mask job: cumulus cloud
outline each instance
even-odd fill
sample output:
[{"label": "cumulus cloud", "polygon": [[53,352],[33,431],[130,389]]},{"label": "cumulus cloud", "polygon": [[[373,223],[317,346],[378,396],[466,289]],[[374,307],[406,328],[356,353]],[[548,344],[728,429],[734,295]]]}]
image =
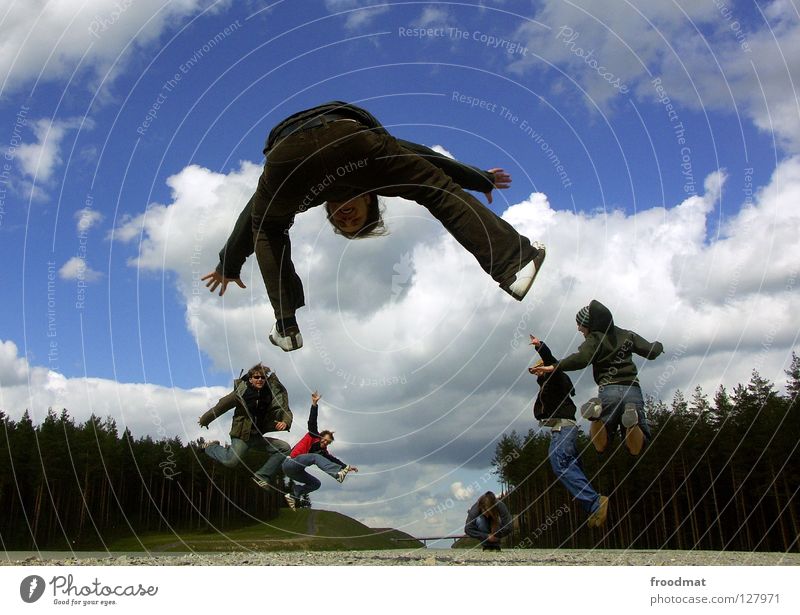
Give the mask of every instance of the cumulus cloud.
[{"label": "cumulus cloud", "polygon": [[[34,423],[41,423],[50,408],[58,412],[65,408],[74,420],[82,423],[92,415],[112,418],[120,430],[128,428],[135,437],[150,436],[155,439],[178,437],[185,443],[201,437],[227,442],[231,413],[212,422],[208,430],[200,429],[196,423],[198,417],[230,390],[225,387],[200,387],[185,389],[142,383],[127,383],[98,378],[68,378],[61,374],[38,366],[31,367],[13,342],[0,340],[0,409],[13,420],[18,420],[27,409]],[[333,452],[345,461],[359,466],[360,472],[349,476],[345,483],[323,482],[323,488],[314,495],[316,507],[336,510],[354,517],[372,527],[394,527],[416,535],[430,534],[444,535],[461,533],[466,506],[451,497],[448,483],[456,473],[467,484],[488,484],[487,488],[498,489],[485,471],[478,472],[447,464],[432,463],[415,466],[413,472],[400,464],[382,462],[380,456],[365,451],[357,444],[342,442],[338,432]],[[293,445],[303,433],[303,414],[299,400],[295,400],[296,427],[283,437]],[[325,421],[332,418],[328,405],[323,404],[322,410]]]},{"label": "cumulus cloud", "polygon": [[26,359],[18,356],[18,347],[11,341],[2,341],[0,344],[0,390],[25,383],[28,375],[28,363]]},{"label": "cumulus cloud", "polygon": [[103,219],[103,215],[99,211],[87,208],[84,208],[74,213],[74,217],[76,221],[77,233],[83,233],[88,232],[92,227],[99,223]]},{"label": "cumulus cloud", "polygon": [[350,30],[354,30],[371,25],[374,20],[380,15],[387,12],[390,7],[379,0],[325,0],[325,5],[327,10],[332,13],[343,13],[347,14],[345,23],[345,27]]},{"label": "cumulus cloud", "polygon": [[[531,329],[564,353],[578,344],[573,322],[575,310],[594,296],[610,305],[619,323],[665,343],[667,349],[683,347],[682,361],[701,361],[715,353],[757,350],[766,338],[775,338],[769,376],[780,378],[784,357],[795,341],[795,325],[786,317],[797,305],[796,293],[790,292],[798,249],[794,240],[800,221],[790,205],[800,184],[797,158],[779,165],[772,180],[742,212],[728,220],[724,236],[707,242],[707,220],[725,186],[722,172],[707,177],[704,195],[691,197],[671,208],[652,208],[629,215],[622,212],[587,214],[552,210],[545,195],[535,194],[505,211],[505,218],[529,237],[542,240],[550,247],[546,268],[529,300],[521,304],[510,301],[479,269],[472,258],[418,205],[397,199],[387,200],[387,218],[392,234],[387,238],[352,243],[332,234],[319,208],[298,216],[292,232],[294,258],[306,288],[307,307],[298,314],[307,344],[302,352],[276,357],[265,339],[273,317],[253,258],[244,268],[247,290],[232,289],[222,300],[207,293],[198,278],[216,264],[216,255],[257,178],[257,166],[246,164],[226,177],[194,166],[169,179],[174,199],[170,205],[156,205],[123,227],[129,237],[142,236],[134,263],[143,269],[175,271],[188,322],[201,347],[222,367],[234,356],[244,365],[255,352],[292,372],[301,388],[312,389],[327,381],[330,402],[343,409],[356,404],[376,410],[355,422],[357,433],[376,433],[385,412],[392,426],[411,414],[426,433],[453,431],[454,424],[469,434],[472,422],[461,420],[463,406],[494,405],[499,392],[524,405],[530,396],[530,383],[519,382],[526,357],[519,351]],[[739,364],[710,379],[733,382],[750,377],[747,364]],[[725,329],[720,323],[752,321],[746,330]],[[486,366],[500,363],[504,366],[486,381]],[[693,383],[673,380],[663,394]],[[519,406],[500,423],[512,424]],[[770,313],[770,319],[752,318],[754,313]],[[227,345],[217,343],[223,330]]]},{"label": "cumulus cloud", "polygon": [[776,136],[789,151],[797,152],[800,147],[800,104],[797,97],[797,85],[800,81],[800,65],[791,59],[800,55],[800,20],[794,7],[782,1],[772,1],[754,15],[746,14],[732,3],[696,2],[663,3],[656,0],[636,0],[623,10],[613,0],[565,2],[558,0],[545,0],[534,18],[549,27],[524,23],[513,36],[537,52],[514,60],[511,69],[519,73],[551,69],[540,58],[566,71],[588,93],[584,101],[588,107],[603,109],[617,101],[625,102],[624,92],[649,101],[659,96],[651,82],[658,77],[671,100],[695,109],[708,108],[748,117],[761,129]]},{"label": "cumulus cloud", "polygon": [[457,500],[470,500],[475,496],[475,490],[470,486],[466,487],[459,481],[453,483],[450,487],[451,492],[453,497]]},{"label": "cumulus cloud", "polygon": [[0,93],[15,89],[32,80],[63,79],[79,66],[101,80],[106,79],[120,68],[129,54],[150,44],[171,26],[212,6],[216,11],[227,4],[206,0],[187,0],[165,3],[161,0],[89,0],[79,3],[53,2],[46,0],[31,0],[24,2],[13,2],[4,9],[0,22]]},{"label": "cumulus cloud", "polygon": [[88,267],[84,259],[80,257],[76,256],[69,259],[59,270],[59,275],[62,280],[78,280],[86,282],[91,282],[99,280],[102,276],[102,274]]},{"label": "cumulus cloud", "polygon": [[33,140],[16,145],[13,151],[8,152],[9,159],[14,159],[19,170],[19,178],[14,180],[13,184],[16,191],[33,200],[41,201],[47,198],[47,189],[54,181],[54,173],[63,165],[62,143],[69,131],[93,128],[94,122],[88,118],[71,118],[60,120],[44,118],[28,122],[27,120],[18,124],[19,128],[29,125]]},{"label": "cumulus cloud", "polygon": [[185,443],[203,436],[225,440],[230,422],[220,421],[212,423],[210,430],[200,433],[196,422],[199,416],[228,391],[221,387],[202,387],[184,390],[143,383],[126,383],[100,378],[69,378],[43,367],[29,366],[26,359],[19,357],[16,345],[10,341],[0,341],[0,381],[2,396],[2,410],[13,419],[18,419],[28,409],[34,424],[44,420],[49,408],[64,409],[78,422],[85,421],[93,414],[102,418],[109,417],[114,419],[120,429],[129,428],[136,437],[149,435],[155,438],[179,436]]},{"label": "cumulus cloud", "polygon": [[[130,264],[155,273],[171,272],[185,307],[186,323],[200,347],[220,369],[236,371],[261,359],[276,371],[289,389],[297,424],[302,426],[311,390],[323,392],[319,426],[337,430],[336,455],[365,468],[358,482],[368,491],[353,494],[351,510],[379,521],[402,501],[411,523],[440,523],[420,514],[429,500],[458,502],[450,486],[471,484],[464,475],[488,468],[498,437],[514,428],[523,432],[532,427],[531,404],[537,388],[526,369],[535,356],[527,345],[528,332],[545,339],[559,357],[575,349],[581,341],[574,324],[575,311],[595,297],[610,307],[618,324],[664,344],[666,353],[655,362],[642,362],[641,380],[646,391],[668,401],[676,389],[690,390],[699,384],[710,394],[720,385],[747,382],[754,367],[781,387],[791,351],[797,348],[800,295],[796,292],[800,214],[793,205],[800,194],[800,158],[791,158],[780,164],[769,182],[724,223],[721,235],[709,237],[708,226],[727,187],[723,170],[707,176],[703,193],[669,207],[654,207],[631,213],[595,209],[592,213],[554,210],[544,194],[536,193],[506,209],[503,217],[523,233],[548,245],[548,258],[530,296],[521,304],[507,297],[423,207],[400,199],[386,199],[389,237],[353,242],[334,235],[319,207],[297,216],[291,232],[294,262],[305,285],[307,306],[297,313],[306,346],[299,352],[280,353],[265,339],[274,319],[255,260],[251,256],[242,273],[247,289],[230,288],[223,298],[208,293],[198,278],[216,265],[218,252],[257,180],[259,168],[246,162],[226,176],[192,165],[169,179],[171,203],[156,204],[115,232],[115,237],[140,238]],[[579,401],[596,392],[589,369],[574,375]],[[454,524],[464,511],[441,518]],[[395,480],[402,483],[394,490],[379,486]],[[427,484],[419,484],[414,477],[422,472]],[[363,501],[381,506],[358,509]]]}]

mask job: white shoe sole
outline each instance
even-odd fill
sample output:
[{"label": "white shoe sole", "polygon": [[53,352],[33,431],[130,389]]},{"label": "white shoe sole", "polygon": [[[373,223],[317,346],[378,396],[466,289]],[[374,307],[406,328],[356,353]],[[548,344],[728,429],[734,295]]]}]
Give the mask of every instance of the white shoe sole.
[{"label": "white shoe sole", "polygon": [[544,245],[537,243],[532,243],[533,247],[537,249],[537,255],[516,274],[514,282],[508,285],[507,292],[517,300],[522,301],[529,291],[537,276],[546,257],[546,250]]},{"label": "white shoe sole", "polygon": [[280,335],[277,330],[277,324],[274,324],[272,329],[268,337],[271,343],[286,352],[290,352],[298,349],[303,346],[303,341],[302,336],[299,331],[295,334],[284,336]]},{"label": "white shoe sole", "polygon": [[638,424],[639,420],[638,413],[635,405],[630,403],[625,405],[625,408],[621,418],[621,424],[627,429],[631,428]]},{"label": "white shoe sole", "polygon": [[581,406],[581,414],[585,419],[590,420],[598,419],[602,413],[602,406],[599,398],[592,398]]}]

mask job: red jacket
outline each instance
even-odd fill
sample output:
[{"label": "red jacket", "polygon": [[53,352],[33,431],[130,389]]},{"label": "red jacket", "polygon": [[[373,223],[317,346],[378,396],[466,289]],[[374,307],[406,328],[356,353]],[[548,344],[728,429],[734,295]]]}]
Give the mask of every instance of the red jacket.
[{"label": "red jacket", "polygon": [[290,458],[295,458],[302,454],[313,453],[320,454],[334,462],[340,465],[344,468],[346,464],[331,454],[320,446],[321,437],[319,433],[317,421],[318,409],[318,405],[312,405],[310,410],[308,424],[308,431],[292,449],[290,453]]}]

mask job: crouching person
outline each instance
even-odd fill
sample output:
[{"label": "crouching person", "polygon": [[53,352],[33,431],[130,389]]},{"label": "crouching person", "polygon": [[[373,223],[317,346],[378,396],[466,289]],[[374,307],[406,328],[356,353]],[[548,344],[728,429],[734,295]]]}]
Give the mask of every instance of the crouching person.
[{"label": "crouching person", "polygon": [[493,492],[489,491],[480,497],[474,505],[469,509],[464,531],[466,535],[480,540],[484,550],[501,551],[500,542],[501,538],[511,533],[512,527],[512,518],[505,504],[497,499]]}]

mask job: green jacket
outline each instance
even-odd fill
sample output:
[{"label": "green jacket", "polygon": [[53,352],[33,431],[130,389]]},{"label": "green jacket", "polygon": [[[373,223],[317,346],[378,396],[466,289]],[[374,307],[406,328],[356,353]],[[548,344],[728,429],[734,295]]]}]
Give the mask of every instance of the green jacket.
[{"label": "green jacket", "polygon": [[269,372],[266,383],[270,389],[272,397],[268,410],[255,419],[251,415],[243,398],[243,394],[248,385],[246,379],[235,379],[234,384],[234,391],[220,399],[218,403],[202,415],[200,419],[200,426],[207,426],[214,420],[231,409],[235,409],[230,436],[247,441],[253,432],[262,434],[277,431],[276,423],[283,422],[287,425],[286,432],[290,429],[293,419],[293,415],[288,404],[288,395],[285,388],[274,373]]},{"label": "green jacket", "polygon": [[589,334],[576,352],[564,358],[557,363],[557,371],[572,371],[582,369],[592,364],[594,381],[600,386],[615,384],[638,384],[637,369],[632,359],[633,353],[651,360],[663,353],[663,345],[659,342],[650,343],[634,332],[616,327],[611,313],[606,306],[593,299],[589,305]]}]

